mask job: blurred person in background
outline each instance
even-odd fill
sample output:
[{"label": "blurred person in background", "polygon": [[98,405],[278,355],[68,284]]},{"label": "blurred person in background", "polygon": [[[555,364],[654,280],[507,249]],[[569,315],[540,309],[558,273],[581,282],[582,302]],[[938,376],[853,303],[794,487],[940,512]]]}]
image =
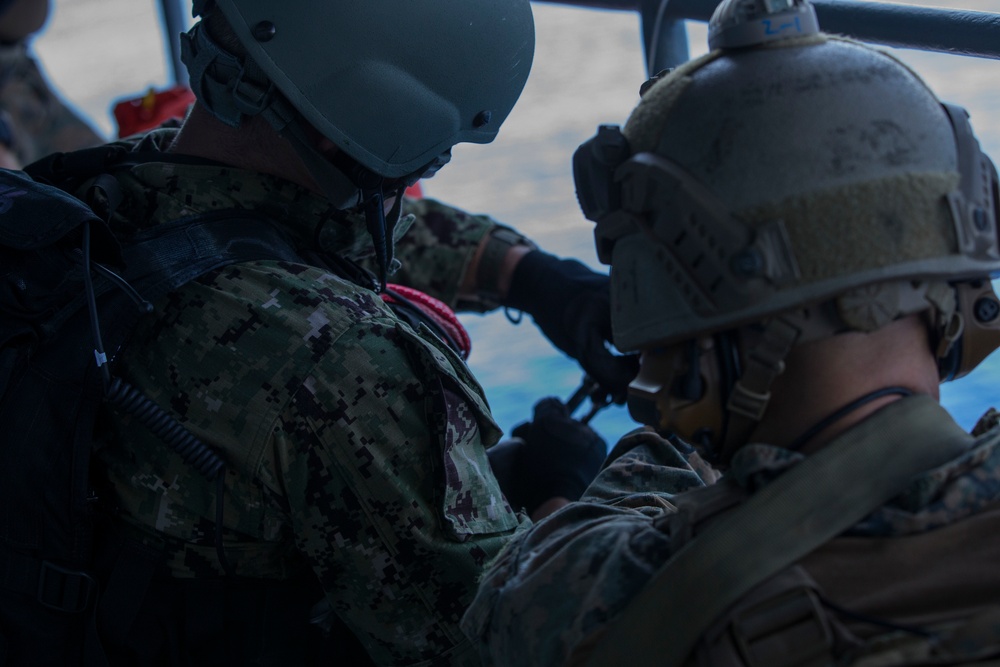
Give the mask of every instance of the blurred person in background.
[{"label": "blurred person in background", "polygon": [[50,12],[50,0],[0,0],[0,124],[1,167],[14,168],[28,164],[53,152],[70,151],[102,144],[104,140],[89,124],[62,101],[47,80],[38,63],[30,54],[30,40],[43,26]]}]

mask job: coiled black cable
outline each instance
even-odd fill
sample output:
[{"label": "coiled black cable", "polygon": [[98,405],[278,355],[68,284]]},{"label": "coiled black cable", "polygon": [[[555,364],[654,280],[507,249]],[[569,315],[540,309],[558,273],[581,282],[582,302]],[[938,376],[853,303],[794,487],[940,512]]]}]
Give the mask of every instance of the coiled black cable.
[{"label": "coiled black cable", "polygon": [[[110,405],[120,409],[136,418],[164,443],[182,457],[185,463],[195,468],[209,480],[216,480],[216,519],[214,529],[214,544],[221,567],[227,575],[232,576],[234,571],[226,556],[223,545],[223,536],[225,463],[218,453],[192,433],[188,429],[139,390],[120,378],[111,375],[102,339],[94,286],[91,272],[97,270],[91,260],[91,232],[89,223],[84,223],[81,248],[84,284],[94,347],[95,360],[100,368],[105,399]],[[126,293],[137,305],[142,312],[149,312],[152,306],[136,292],[125,280],[109,271],[98,271]]]},{"label": "coiled black cable", "polygon": [[226,466],[218,454],[144,394],[120,378],[111,376],[100,329],[96,299],[91,273],[96,270],[125,292],[139,307],[142,312],[149,312],[152,306],[136,292],[123,278],[91,262],[91,236],[89,222],[83,225],[82,252],[83,276],[96,359],[101,371],[105,398],[111,404],[134,416],[154,434],[182,457],[185,462],[195,468],[210,480],[214,480]]},{"label": "coiled black cable", "polygon": [[225,464],[219,455],[146,395],[120,378],[113,377],[106,392],[105,397],[109,404],[124,411],[137,419],[169,447],[182,457],[185,462],[196,469],[208,479],[213,480],[223,471]]}]

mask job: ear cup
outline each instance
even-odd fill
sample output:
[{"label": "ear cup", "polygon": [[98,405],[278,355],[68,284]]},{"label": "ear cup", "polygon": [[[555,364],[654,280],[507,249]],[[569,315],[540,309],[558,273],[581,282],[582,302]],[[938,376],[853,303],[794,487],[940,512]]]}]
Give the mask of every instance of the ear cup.
[{"label": "ear cup", "polygon": [[992,283],[988,280],[962,282],[956,286],[956,296],[958,303],[958,310],[964,323],[964,329],[959,339],[946,356],[938,361],[942,379],[947,380],[956,379],[966,375],[979,365],[988,355],[1000,346],[1000,299],[995,292]]}]

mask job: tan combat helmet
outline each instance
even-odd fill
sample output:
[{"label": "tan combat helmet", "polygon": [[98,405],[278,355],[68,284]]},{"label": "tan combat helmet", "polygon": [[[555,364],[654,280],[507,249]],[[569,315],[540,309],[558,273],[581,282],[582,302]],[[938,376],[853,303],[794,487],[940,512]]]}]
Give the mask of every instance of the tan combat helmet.
[{"label": "tan combat helmet", "polygon": [[[614,339],[620,350],[645,350],[643,370],[631,389],[630,407],[636,419],[713,446],[725,461],[766,410],[770,385],[793,345],[850,330],[872,331],[906,314],[929,311],[944,379],[966,374],[1000,343],[1000,306],[988,278],[1000,271],[997,223],[997,175],[990,159],[981,152],[963,109],[942,104],[916,74],[890,55],[854,41],[820,33],[812,6],[803,0],[725,0],[710,20],[710,53],[661,75],[646,91],[623,131],[606,125],[573,156],[578,195],[585,214],[597,223],[595,235],[600,260],[611,265]],[[742,353],[730,339],[735,330],[744,331]],[[718,358],[703,364],[707,348]]]}]

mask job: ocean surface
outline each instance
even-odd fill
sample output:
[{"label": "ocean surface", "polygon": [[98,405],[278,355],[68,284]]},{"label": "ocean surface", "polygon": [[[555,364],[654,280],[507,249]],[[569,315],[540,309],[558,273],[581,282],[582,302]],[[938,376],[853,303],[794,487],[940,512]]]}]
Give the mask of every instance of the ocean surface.
[{"label": "ocean surface", "polygon": [[[525,92],[493,145],[456,147],[452,163],[424,185],[426,194],[473,212],[487,213],[529,235],[551,253],[575,257],[601,271],[593,249],[592,226],[578,211],[570,169],[570,157],[577,146],[593,135],[600,123],[623,124],[638,99],[639,86],[645,79],[638,15],[632,13],[581,9],[535,3],[537,43],[534,65]],[[54,84],[107,136],[111,136],[113,121],[110,112],[112,101],[166,85],[171,81],[159,25],[158,3],[151,0],[54,0],[54,16],[34,46]],[[497,420],[507,430],[530,416],[532,405],[544,396],[569,397],[582,380],[577,365],[550,346],[528,319],[516,326],[501,313],[462,316],[473,340],[471,366],[485,388]],[[1000,159],[1000,61],[901,50],[896,54],[923,76],[941,98],[967,107],[984,150]],[[969,428],[986,408],[1000,402],[1000,354],[995,354],[970,376],[942,387],[942,401],[960,423]],[[635,426],[624,408],[611,406],[591,422],[610,443]],[[1000,0],[959,0],[944,2],[903,3],[1000,12]],[[703,23],[688,24],[692,57],[706,51],[706,30]]]}]

